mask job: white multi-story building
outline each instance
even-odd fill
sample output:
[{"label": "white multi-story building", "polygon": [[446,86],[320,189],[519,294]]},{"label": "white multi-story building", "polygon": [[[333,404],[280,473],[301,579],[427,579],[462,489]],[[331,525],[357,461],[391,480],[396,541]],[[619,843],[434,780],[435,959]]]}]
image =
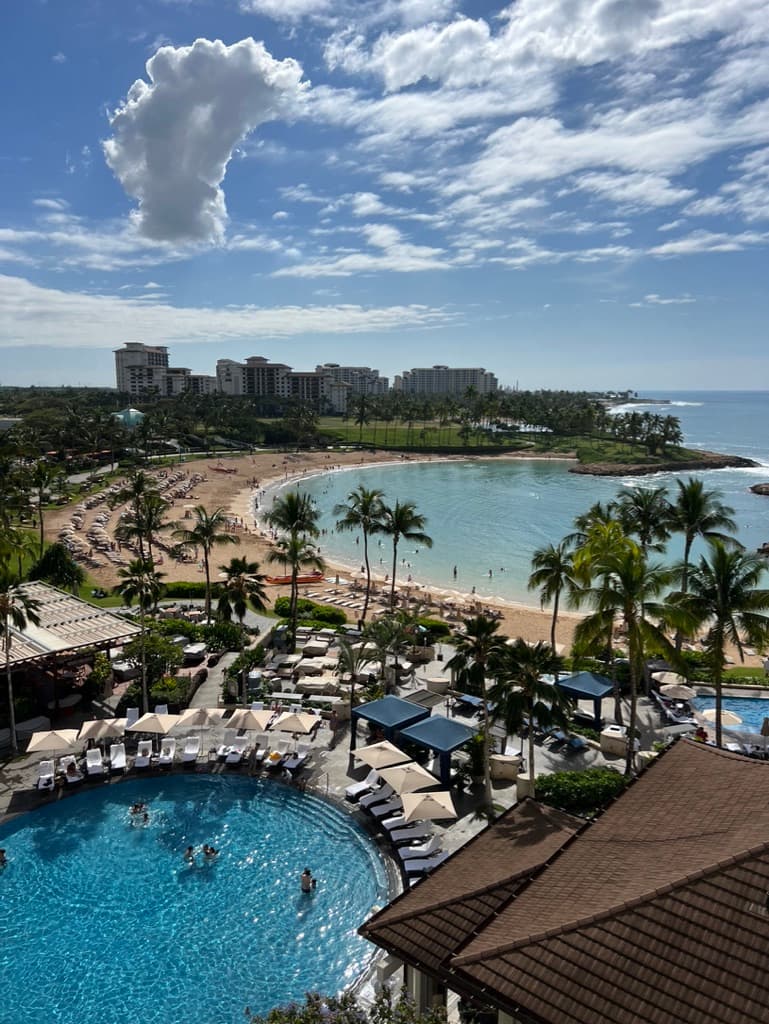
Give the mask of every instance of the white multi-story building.
[{"label": "white multi-story building", "polygon": [[413,394],[450,394],[461,395],[466,393],[470,387],[480,394],[498,391],[498,380],[494,374],[482,368],[459,368],[442,365],[436,365],[429,368],[413,368],[409,371],[405,371],[394,379],[394,389]]},{"label": "white multi-story building", "polygon": [[168,349],[164,346],[148,346],[138,342],[127,342],[122,349],[115,350],[116,382],[118,392],[136,395],[151,391],[166,394],[166,372],[168,368]]},{"label": "white multi-story building", "polygon": [[349,385],[351,394],[383,394],[387,392],[389,387],[389,380],[385,377],[381,377],[378,370],[362,366],[344,366],[334,363],[324,363],[316,366],[316,372],[323,375],[328,379],[336,383],[341,383]]}]

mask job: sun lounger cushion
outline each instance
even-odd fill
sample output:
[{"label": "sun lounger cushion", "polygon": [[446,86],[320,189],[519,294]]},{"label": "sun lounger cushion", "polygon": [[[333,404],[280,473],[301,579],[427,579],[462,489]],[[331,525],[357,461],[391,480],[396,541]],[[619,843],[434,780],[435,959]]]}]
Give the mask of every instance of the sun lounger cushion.
[{"label": "sun lounger cushion", "polygon": [[413,859],[404,863],[403,867],[407,875],[420,874],[430,872],[448,857],[448,853],[444,852],[433,857]]},{"label": "sun lounger cushion", "polygon": [[160,755],[158,761],[159,766],[167,767],[173,764],[176,747],[176,740],[172,738],[162,740]]},{"label": "sun lounger cushion", "polygon": [[134,761],[134,767],[140,769],[149,767],[151,762],[152,748],[152,741],[148,740],[139,742],[136,755]]},{"label": "sun lounger cushion", "polygon": [[394,844],[405,843],[420,842],[429,839],[432,835],[432,827],[426,823],[423,823],[418,826],[394,829],[390,831],[390,839]]},{"label": "sun lounger cushion", "polygon": [[377,804],[369,809],[371,814],[377,819],[390,817],[395,813],[403,810],[403,804],[400,796],[394,796],[392,799],[382,804]]},{"label": "sun lounger cushion", "polygon": [[240,763],[248,748],[248,738],[245,736],[241,737],[237,737],[233,743],[230,750],[225,759],[225,763],[232,765]]},{"label": "sun lounger cushion", "polygon": [[184,748],[182,754],[182,763],[196,762],[200,751],[201,741],[199,736],[191,736],[186,739]]},{"label": "sun lounger cushion", "polygon": [[442,852],[440,840],[437,836],[433,836],[425,842],[411,847],[397,847],[396,852],[401,861],[406,862],[410,860],[429,857]]},{"label": "sun lounger cushion", "polygon": [[114,772],[121,771],[125,771],[126,767],[126,758],[125,745],[122,743],[110,745],[110,770]]},{"label": "sun lounger cushion", "polygon": [[354,802],[367,793],[379,782],[380,776],[376,769],[372,769],[364,780],[353,783],[345,789],[345,798],[350,801]]},{"label": "sun lounger cushion", "polygon": [[101,752],[97,749],[86,750],[86,770],[88,775],[92,775],[103,774],[105,770],[103,758]]},{"label": "sun lounger cushion", "polygon": [[359,806],[367,810],[374,805],[389,800],[394,794],[394,790],[389,784],[384,784],[370,794],[359,799]]},{"label": "sun lounger cushion", "polygon": [[38,778],[36,784],[36,789],[52,789],[54,785],[54,763],[51,759],[45,761],[41,761],[38,767]]}]

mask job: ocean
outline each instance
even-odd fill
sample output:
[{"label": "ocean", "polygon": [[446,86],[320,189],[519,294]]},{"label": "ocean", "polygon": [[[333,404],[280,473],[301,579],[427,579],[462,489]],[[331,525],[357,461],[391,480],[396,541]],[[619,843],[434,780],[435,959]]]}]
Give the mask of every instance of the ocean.
[{"label": "ocean", "polygon": [[[398,553],[398,579],[468,593],[475,587],[477,595],[537,606],[536,594],[526,590],[532,555],[537,548],[559,541],[573,529],[573,519],[596,501],[609,501],[625,488],[636,486],[666,486],[674,493],[676,474],[660,473],[638,478],[606,478],[569,474],[566,461],[502,461],[477,459],[458,462],[432,461],[346,469],[303,479],[299,486],[315,498],[322,515],[321,554],[357,572],[362,565],[362,549],[354,535],[335,532],[333,509],[359,484],[384,490],[387,502],[412,500],[427,520],[426,531],[433,539],[433,548],[401,540]],[[724,502],[734,508],[739,540],[751,551],[769,539],[769,498],[752,494],[748,487],[757,482],[769,482],[769,392],[639,392],[639,397],[665,399],[670,405],[632,405],[635,409],[679,416],[686,446],[745,456],[761,464],[758,468],[701,472],[708,488],[720,491]],[[383,573],[391,571],[392,549],[389,537],[369,542],[372,570]],[[681,556],[680,540],[672,539],[663,560],[669,563]]]}]

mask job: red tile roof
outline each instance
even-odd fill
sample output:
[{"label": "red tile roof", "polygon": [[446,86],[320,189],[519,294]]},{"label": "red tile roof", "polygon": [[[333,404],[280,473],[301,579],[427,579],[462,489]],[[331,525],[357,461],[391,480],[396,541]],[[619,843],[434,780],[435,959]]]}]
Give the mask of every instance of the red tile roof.
[{"label": "red tile roof", "polygon": [[[599,819],[561,846],[560,852],[532,876],[530,859],[518,841],[509,845],[509,879],[502,881],[497,867],[489,868],[488,883],[500,900],[492,917],[486,912],[494,897],[487,892],[474,910],[483,921],[472,938],[462,923],[487,877],[485,863],[468,844],[416,889],[369,922],[371,939],[397,952],[400,941],[405,959],[419,963],[417,942],[405,943],[410,908],[419,920],[425,914],[423,888],[439,893],[443,880],[457,910],[456,934],[461,937],[442,961],[453,974],[451,988],[471,994],[483,991],[491,1003],[534,1020],[565,1024],[669,1024],[687,1021],[733,1024],[769,1019],[769,917],[765,905],[769,882],[769,765],[700,744],[682,740],[645,772]],[[526,880],[516,888],[508,883],[521,864]],[[434,950],[421,960],[426,971],[436,970]],[[454,920],[447,905],[441,923],[449,946],[448,922]],[[457,891],[463,872],[469,883],[465,895]],[[499,829],[496,822],[477,841]]]}]

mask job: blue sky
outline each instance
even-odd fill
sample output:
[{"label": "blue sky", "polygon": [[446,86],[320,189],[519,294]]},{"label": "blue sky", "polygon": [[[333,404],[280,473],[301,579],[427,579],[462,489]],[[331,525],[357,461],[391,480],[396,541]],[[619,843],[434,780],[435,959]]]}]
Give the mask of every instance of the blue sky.
[{"label": "blue sky", "polygon": [[325,361],[374,365],[387,374],[434,363],[483,366],[520,387],[766,388],[767,248],[769,241],[769,23],[765,0],[529,0],[503,6],[472,0],[302,0],[7,0],[0,7],[3,46],[0,169],[0,384],[115,384],[112,350],[129,340],[168,345],[173,364],[213,374],[216,359],[263,355],[305,370]]}]

